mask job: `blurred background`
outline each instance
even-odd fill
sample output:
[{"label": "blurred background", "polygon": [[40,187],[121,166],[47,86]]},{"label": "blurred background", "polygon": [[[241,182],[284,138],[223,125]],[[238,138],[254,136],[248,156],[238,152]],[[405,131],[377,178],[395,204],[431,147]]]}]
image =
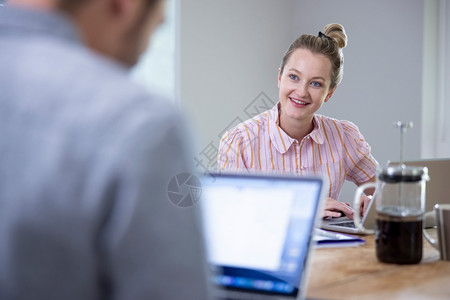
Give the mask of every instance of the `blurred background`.
[{"label": "blurred background", "polygon": [[[197,139],[195,162],[200,169],[215,169],[215,160],[221,134],[229,128],[273,106],[278,100],[277,71],[284,52],[294,39],[304,33],[316,34],[327,24],[337,22],[345,27],[348,37],[348,45],[344,50],[345,61],[344,78],[330,102],[324,104],[319,113],[335,118],[350,120],[357,125],[371,146],[374,155],[382,166],[389,160],[399,160],[400,146],[400,131],[392,125],[397,121],[412,121],[415,126],[406,133],[404,155],[407,160],[450,157],[450,90],[450,3],[445,0],[342,0],[338,1],[324,0],[307,1],[303,0],[168,0],[167,21],[153,40],[149,51],[133,71],[133,76],[151,89],[158,90],[181,107],[190,120]],[[340,200],[349,201],[355,188],[352,184],[344,185]]]}]

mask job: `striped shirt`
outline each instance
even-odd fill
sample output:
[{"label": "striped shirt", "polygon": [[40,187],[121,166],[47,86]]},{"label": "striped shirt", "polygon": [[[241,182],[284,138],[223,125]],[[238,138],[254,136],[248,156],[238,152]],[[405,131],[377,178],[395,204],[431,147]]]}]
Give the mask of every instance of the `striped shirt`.
[{"label": "striped shirt", "polygon": [[345,180],[351,181],[358,185],[367,181],[375,176],[378,163],[371,154],[371,149],[356,125],[348,121],[343,121],[316,114],[313,119],[314,129],[300,141],[292,138],[279,127],[279,112],[277,103],[273,109],[264,112],[238,125],[225,133],[220,142],[218,157],[218,170],[233,171],[239,171],[244,170],[270,172],[279,172],[303,175],[322,175],[328,179],[329,187],[328,196],[334,199],[338,199]]}]

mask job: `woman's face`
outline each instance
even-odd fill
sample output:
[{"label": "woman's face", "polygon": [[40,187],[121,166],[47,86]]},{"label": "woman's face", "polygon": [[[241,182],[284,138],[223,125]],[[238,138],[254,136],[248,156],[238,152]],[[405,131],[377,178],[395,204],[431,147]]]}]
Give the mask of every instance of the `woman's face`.
[{"label": "woman's face", "polygon": [[328,58],[321,54],[315,54],[306,49],[298,49],[294,51],[284,67],[283,73],[279,73],[278,78],[279,96],[281,107],[281,113],[280,117],[284,122],[301,121],[312,122],[313,115],[321,107],[323,103],[328,101],[336,88],[330,89],[331,79],[331,64]]}]

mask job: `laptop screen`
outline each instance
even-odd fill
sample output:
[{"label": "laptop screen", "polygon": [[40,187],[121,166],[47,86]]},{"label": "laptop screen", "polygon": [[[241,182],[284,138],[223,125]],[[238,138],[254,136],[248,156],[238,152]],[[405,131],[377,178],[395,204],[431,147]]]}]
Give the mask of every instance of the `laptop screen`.
[{"label": "laptop screen", "polygon": [[202,179],[202,198],[201,205],[208,260],[213,269],[212,282],[221,287],[274,294],[297,295],[304,270],[322,186],[321,178],[262,176],[231,174],[210,174]]}]

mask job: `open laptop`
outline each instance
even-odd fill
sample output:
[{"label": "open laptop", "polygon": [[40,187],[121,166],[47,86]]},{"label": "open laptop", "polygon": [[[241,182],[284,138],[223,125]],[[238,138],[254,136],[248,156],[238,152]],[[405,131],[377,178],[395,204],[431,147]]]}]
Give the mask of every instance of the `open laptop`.
[{"label": "open laptop", "polygon": [[323,184],[322,177],[300,177],[230,174],[206,174],[201,180],[202,186],[202,199],[200,203],[209,265],[211,266],[211,281],[215,299],[303,299],[306,285],[307,261],[317,217]]},{"label": "open laptop", "polygon": [[[430,180],[426,184],[426,204],[425,211],[433,211],[435,204],[450,204],[450,195],[448,191],[450,172],[450,159],[423,159],[421,160],[414,160],[403,162],[409,166],[420,166],[428,168],[428,173]],[[431,227],[436,226],[432,219],[425,219],[425,227]],[[390,162],[391,165],[398,165],[398,162]]]},{"label": "open laptop", "polygon": [[[354,234],[374,234],[376,211],[375,206],[374,199],[372,199],[364,215],[361,219],[361,226],[357,227],[353,220],[345,216],[344,217],[340,217],[328,219],[321,220],[321,228],[329,230],[347,233]],[[357,213],[358,209],[354,212]]]}]

